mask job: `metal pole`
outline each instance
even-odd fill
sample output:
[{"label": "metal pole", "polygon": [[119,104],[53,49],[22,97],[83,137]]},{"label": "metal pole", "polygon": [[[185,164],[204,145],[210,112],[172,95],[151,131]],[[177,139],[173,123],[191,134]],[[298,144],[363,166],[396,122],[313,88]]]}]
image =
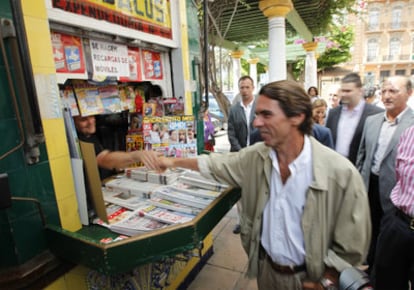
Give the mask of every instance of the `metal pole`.
[{"label": "metal pole", "polygon": [[208,95],[209,91],[208,72],[208,25],[208,11],[207,13],[208,7],[208,0],[204,0],[203,2],[204,30],[204,69],[205,89],[205,96],[206,108],[208,108]]}]

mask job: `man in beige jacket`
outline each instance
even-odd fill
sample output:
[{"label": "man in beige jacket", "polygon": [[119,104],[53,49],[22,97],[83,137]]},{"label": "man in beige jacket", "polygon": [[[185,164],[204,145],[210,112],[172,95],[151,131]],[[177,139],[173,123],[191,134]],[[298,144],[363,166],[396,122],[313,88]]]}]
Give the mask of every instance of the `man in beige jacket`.
[{"label": "man in beige jacket", "polygon": [[344,157],[321,144],[310,136],[312,124],[311,102],[307,94],[299,84],[289,81],[278,81],[266,85],[260,90],[255,111],[254,125],[260,132],[263,141],[234,153],[220,154],[212,154],[192,159],[162,158],[151,166],[159,170],[172,167],[183,167],[200,171],[203,175],[212,177],[219,181],[241,189],[242,212],[240,218],[242,243],[249,259],[248,276],[257,278],[258,286],[260,290],[275,289],[287,290],[312,289],[337,289],[339,273],[346,268],[361,264],[365,259],[371,234],[369,211],[367,196],[363,182],[355,167]]}]

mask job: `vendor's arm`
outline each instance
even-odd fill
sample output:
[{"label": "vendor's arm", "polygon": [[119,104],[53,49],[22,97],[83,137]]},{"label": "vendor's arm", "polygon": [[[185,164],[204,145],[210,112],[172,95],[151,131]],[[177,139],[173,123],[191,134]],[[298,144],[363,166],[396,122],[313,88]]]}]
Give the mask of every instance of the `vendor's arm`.
[{"label": "vendor's arm", "polygon": [[160,157],[157,161],[147,165],[147,167],[148,167],[155,170],[159,170],[163,171],[169,168],[173,168],[178,167],[199,171],[198,160],[197,158],[175,158]]},{"label": "vendor's arm", "polygon": [[140,162],[144,163],[144,165],[151,164],[156,164],[157,157],[161,154],[154,151],[134,151],[128,152],[103,150],[96,156],[97,162],[99,167],[109,169],[123,169],[132,165],[135,163]]}]

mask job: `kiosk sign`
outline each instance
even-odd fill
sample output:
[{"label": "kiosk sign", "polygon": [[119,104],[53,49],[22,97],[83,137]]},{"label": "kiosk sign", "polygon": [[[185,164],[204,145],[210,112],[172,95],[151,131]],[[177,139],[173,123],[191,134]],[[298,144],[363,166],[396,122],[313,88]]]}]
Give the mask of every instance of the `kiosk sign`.
[{"label": "kiosk sign", "polygon": [[129,65],[128,49],[126,45],[124,45],[106,42],[94,40],[90,40],[91,55],[93,68],[93,74],[96,75],[114,76],[118,78],[127,76],[128,77],[130,76]]}]

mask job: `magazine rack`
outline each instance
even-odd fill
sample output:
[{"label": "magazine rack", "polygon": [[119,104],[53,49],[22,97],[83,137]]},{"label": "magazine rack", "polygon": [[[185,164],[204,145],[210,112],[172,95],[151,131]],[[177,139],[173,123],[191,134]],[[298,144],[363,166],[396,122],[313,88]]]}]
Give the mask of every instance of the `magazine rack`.
[{"label": "magazine rack", "polygon": [[176,255],[194,249],[202,249],[204,239],[240,198],[240,189],[227,189],[190,222],[171,226],[108,244],[102,244],[101,240],[105,238],[115,238],[119,235],[97,225],[86,226],[75,232],[71,232],[54,225],[47,225],[46,229],[49,246],[53,253],[59,257],[74,263],[82,265],[105,274],[115,274],[128,271],[138,266],[157,261],[162,258]]}]

